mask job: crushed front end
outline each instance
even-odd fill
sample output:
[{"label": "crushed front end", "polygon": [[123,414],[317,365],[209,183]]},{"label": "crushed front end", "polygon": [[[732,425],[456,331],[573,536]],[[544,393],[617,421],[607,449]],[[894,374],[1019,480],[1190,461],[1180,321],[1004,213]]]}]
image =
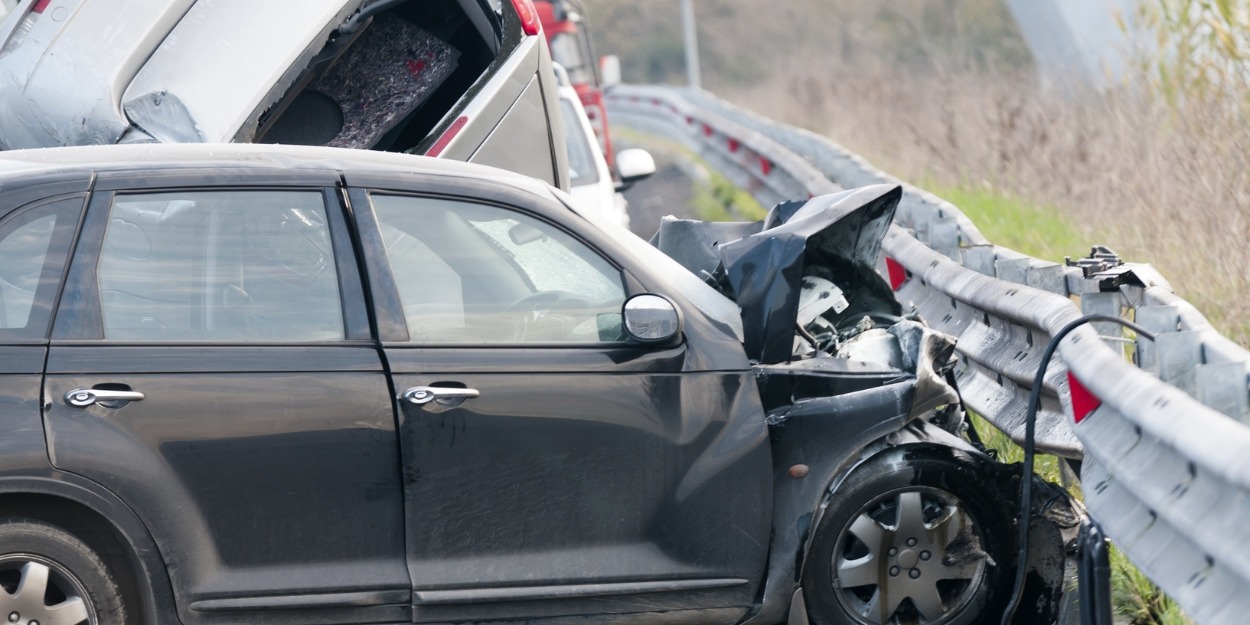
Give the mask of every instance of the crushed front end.
[{"label": "crushed front end", "polygon": [[[1005,465],[981,445],[970,428],[951,372],[955,363],[955,338],[927,326],[914,310],[903,310],[888,282],[876,270],[882,243],[903,193],[900,186],[877,185],[775,206],[761,222],[717,223],[666,218],[651,243],[736,302],[741,312],[744,350],[752,363],[771,436],[775,474],[774,545],[764,597],[751,623],[774,623],[788,613],[790,623],[804,623],[808,614],[835,622],[843,612],[856,622],[883,623],[992,621],[1007,599],[1017,557],[1014,536],[1019,524],[1019,465]],[[1072,572],[1071,548],[1083,511],[1061,488],[1038,485],[1032,508],[1028,577],[1024,595],[1028,622],[1062,622],[1065,580]],[[903,521],[904,496],[891,493],[915,493],[927,511],[946,500],[964,528],[978,526],[976,540],[966,533],[938,545],[949,571],[973,571],[966,580],[944,580],[928,598],[914,592],[908,581],[930,575],[919,566],[898,578],[889,555],[911,543],[869,545],[855,535],[857,524],[875,523],[883,535],[895,536]],[[851,585],[835,572],[872,556],[876,572]],[[886,508],[886,518],[871,519],[861,499]],[[953,523],[940,515],[925,521],[933,532]],[[897,504],[898,521],[891,527],[889,505]],[[834,561],[832,588],[827,573]]]}]

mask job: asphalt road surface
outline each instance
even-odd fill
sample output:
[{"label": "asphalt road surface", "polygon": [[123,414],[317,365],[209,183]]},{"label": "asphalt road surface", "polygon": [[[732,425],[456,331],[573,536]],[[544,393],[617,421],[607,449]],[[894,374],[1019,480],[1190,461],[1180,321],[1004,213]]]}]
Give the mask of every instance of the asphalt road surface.
[{"label": "asphalt road surface", "polygon": [[629,205],[628,211],[631,219],[631,230],[641,238],[649,240],[659,228],[661,218],[666,215],[673,215],[682,218],[695,218],[690,202],[693,195],[692,182],[678,166],[661,155],[656,154],[657,172],[650,177],[637,183],[624,193]]}]

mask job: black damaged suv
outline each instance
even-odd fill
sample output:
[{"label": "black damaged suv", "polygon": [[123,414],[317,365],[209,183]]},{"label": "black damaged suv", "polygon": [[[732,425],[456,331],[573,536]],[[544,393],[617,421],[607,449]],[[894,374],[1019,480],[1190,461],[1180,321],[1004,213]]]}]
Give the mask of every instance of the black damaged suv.
[{"label": "black damaged suv", "polygon": [[[1012,486],[1001,466],[963,438],[958,397],[944,380],[952,342],[907,316],[872,266],[900,196],[898,187],[870,187],[778,206],[759,224],[721,224],[668,220],[653,245],[571,210],[568,196],[527,177],[469,164],[404,155],[328,148],[231,145],[136,145],[16,151],[0,155],[0,618],[25,625],[470,622],[745,623],[968,624],[998,615],[1015,561]],[[1043,587],[1025,605],[1054,605]],[[1054,577],[1051,561],[1029,575]]]}]

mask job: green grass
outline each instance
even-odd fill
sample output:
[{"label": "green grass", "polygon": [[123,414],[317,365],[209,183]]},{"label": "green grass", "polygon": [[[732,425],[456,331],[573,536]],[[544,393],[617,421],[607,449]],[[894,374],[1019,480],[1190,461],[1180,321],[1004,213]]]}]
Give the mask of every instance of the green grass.
[{"label": "green grass", "polygon": [[1149,579],[1128,560],[1127,556],[1113,546],[1111,553],[1113,606],[1116,614],[1127,617],[1132,625],[1193,625],[1193,621],[1187,617],[1173,600],[1157,589]]},{"label": "green grass", "polygon": [[[971,425],[976,431],[983,444],[996,453],[998,460],[1006,464],[1022,462],[1024,458],[1023,449],[1014,443],[1007,435],[978,414],[969,412]],[[1059,461],[1057,457],[1044,454],[1035,454],[1034,471],[1044,479],[1051,482],[1060,482],[1062,477]]]},{"label": "green grass", "polygon": [[710,176],[706,181],[696,182],[693,190],[692,207],[699,218],[705,221],[754,221],[762,219],[766,216],[767,210],[747,192],[737,187],[721,175],[708,169]]},{"label": "green grass", "polygon": [[1076,258],[1086,256],[1090,249],[1087,236],[1081,228],[1062,217],[1059,211],[1047,206],[1040,206],[996,189],[971,185],[943,186],[927,181],[919,185],[958,207],[981,231],[991,242],[1037,258],[1059,262],[1066,256]]}]

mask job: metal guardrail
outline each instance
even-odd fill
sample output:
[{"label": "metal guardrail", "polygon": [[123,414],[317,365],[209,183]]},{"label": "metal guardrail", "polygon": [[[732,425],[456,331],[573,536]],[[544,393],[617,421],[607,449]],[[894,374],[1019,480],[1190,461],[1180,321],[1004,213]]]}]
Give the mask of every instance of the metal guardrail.
[{"label": "metal guardrail", "polygon": [[[964,402],[1020,443],[1029,388],[1051,334],[1085,313],[1118,314],[1158,333],[1156,343],[1125,336],[1116,324],[1079,327],[1060,343],[1057,359],[1048,367],[1037,431],[1038,450],[1080,460],[1084,497],[1091,514],[1129,558],[1201,624],[1242,624],[1250,612],[1250,394],[1246,383],[1250,353],[1219,335],[1195,308],[1174,294],[1164,279],[1146,265],[1073,267],[1036,259],[990,243],[955,206],[904,183],[905,195],[883,248],[888,260],[908,272],[898,298],[915,306],[928,323],[959,338],[957,375]],[[766,204],[880,182],[902,184],[826,138],[774,122],[728,104],[702,91],[676,88],[620,86],[608,94],[613,123],[678,140],[702,156],[710,166]]]}]

